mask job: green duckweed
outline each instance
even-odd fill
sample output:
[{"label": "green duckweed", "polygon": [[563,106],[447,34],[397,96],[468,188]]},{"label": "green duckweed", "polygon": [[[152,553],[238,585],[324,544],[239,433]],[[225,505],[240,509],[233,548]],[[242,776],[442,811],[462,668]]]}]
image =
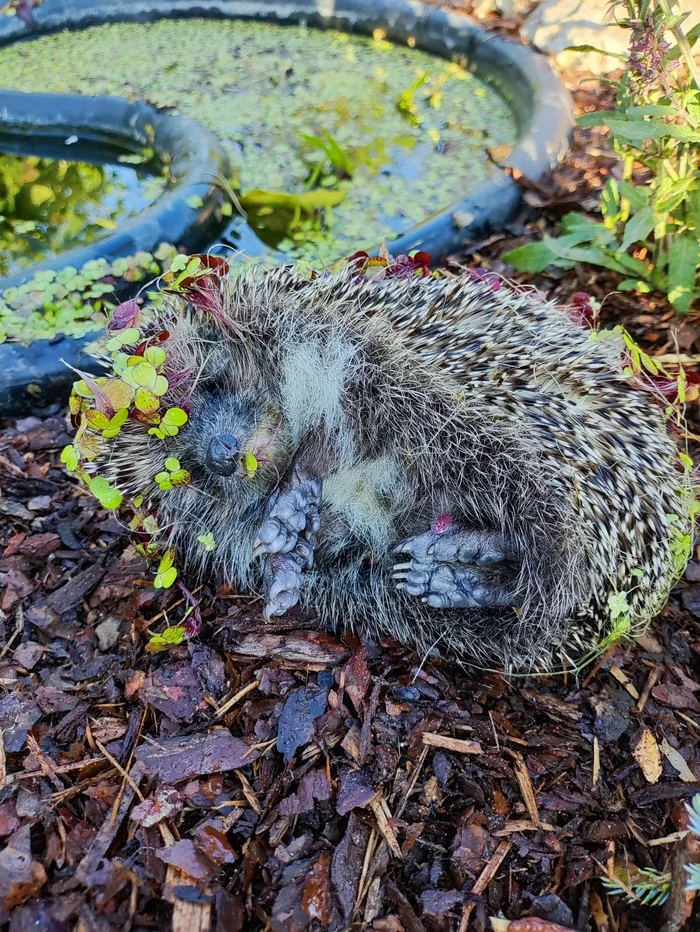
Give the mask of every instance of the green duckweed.
[{"label": "green duckweed", "polygon": [[[219,136],[240,178],[241,193],[278,192],[270,205],[260,196],[247,203],[248,225],[233,217],[226,240],[252,255],[266,249],[319,264],[390,239],[449,204],[495,172],[486,150],[511,145],[517,135],[510,109],[495,91],[458,65],[409,48],[346,34],[249,22],[195,19],[161,21],[151,24],[114,24],[42,37],[0,50],[2,86],[29,91],[123,95],[144,98],[158,106],[174,108],[201,121]],[[344,193],[341,202],[309,212],[281,202],[279,195],[324,190]]]}]

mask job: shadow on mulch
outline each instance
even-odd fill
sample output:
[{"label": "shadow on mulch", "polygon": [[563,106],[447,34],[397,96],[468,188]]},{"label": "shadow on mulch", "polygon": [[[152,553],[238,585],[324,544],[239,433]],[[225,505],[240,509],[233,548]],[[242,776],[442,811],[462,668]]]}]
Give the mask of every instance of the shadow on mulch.
[{"label": "shadow on mulch", "polygon": [[[616,864],[671,871],[680,885],[691,844],[675,835],[686,827],[684,802],[700,788],[700,563],[693,562],[660,620],[635,644],[622,644],[581,675],[514,681],[421,658],[392,641],[361,645],[352,634],[333,636],[310,628],[299,615],[279,627],[262,628],[257,603],[233,592],[201,590],[204,627],[200,638],[160,654],[145,651],[146,632],[183,617],[178,593],[153,590],[123,528],[63,472],[57,459],[67,437],[64,417],[59,413],[9,423],[0,436],[3,495],[0,499],[0,719],[5,757],[0,757],[0,921],[12,931],[140,929],[286,930],[367,928],[385,932],[491,928],[489,917],[508,916],[511,932],[658,930],[663,910],[626,905],[620,897],[609,897],[599,879]],[[535,284],[563,303],[581,289],[603,298],[606,320],[620,320],[654,353],[698,354],[700,330],[690,320],[680,325],[659,298],[619,296],[610,273],[579,268],[555,278],[539,276]],[[579,131],[572,158],[559,173],[556,195],[528,194],[541,215],[474,249],[467,259],[513,277],[498,256],[553,222],[566,203],[590,208],[612,162],[595,130]],[[679,928],[684,904],[673,904],[669,929]]]}]

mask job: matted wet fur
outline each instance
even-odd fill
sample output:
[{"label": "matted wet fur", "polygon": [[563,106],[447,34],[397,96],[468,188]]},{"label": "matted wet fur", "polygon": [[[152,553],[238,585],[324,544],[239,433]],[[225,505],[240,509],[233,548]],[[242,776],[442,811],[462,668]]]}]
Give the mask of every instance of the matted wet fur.
[{"label": "matted wet fur", "polygon": [[[266,272],[252,264],[207,286],[204,301],[173,296],[147,313],[155,330],[169,330],[167,374],[179,373],[180,387],[171,390],[168,403],[189,406],[189,423],[166,442],[148,436],[142,425],[127,422],[118,437],[107,444],[98,465],[127,495],[146,490],[190,576],[214,572],[236,587],[260,590],[262,561],[252,556],[267,500],[297,458],[315,459],[323,488],[314,566],[304,574],[300,603],[315,609],[322,626],[353,626],[372,635],[390,634],[425,651],[433,647],[469,661],[517,670],[547,667],[563,656],[568,662],[598,644],[612,626],[608,597],[625,592],[632,625],[660,609],[673,579],[673,515],[683,514],[677,453],[655,399],[623,374],[619,341],[590,341],[590,333],[543,300],[462,277],[366,280],[349,269],[307,280],[286,267]],[[397,587],[393,572],[398,542],[428,530],[436,517],[447,514],[462,528],[493,531],[510,542],[513,606],[437,609]],[[207,451],[216,436],[232,436],[260,462],[255,474],[214,475],[207,466]],[[161,492],[153,481],[167,455],[176,457],[191,476],[190,485]],[[198,538],[212,533],[216,547],[209,553]]]}]

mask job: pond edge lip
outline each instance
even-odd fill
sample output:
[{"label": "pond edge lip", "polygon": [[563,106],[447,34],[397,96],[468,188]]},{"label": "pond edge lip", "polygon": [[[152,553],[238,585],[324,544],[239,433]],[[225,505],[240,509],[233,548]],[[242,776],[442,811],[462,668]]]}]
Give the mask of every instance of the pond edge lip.
[{"label": "pond edge lip", "polygon": [[[302,24],[371,36],[378,29],[391,41],[402,42],[414,36],[415,47],[443,58],[462,58],[505,97],[516,119],[522,113],[524,129],[498,176],[483,183],[461,199],[386,244],[393,255],[420,249],[430,252],[436,262],[465,245],[502,228],[516,214],[522,203],[521,191],[507,169],[512,169],[529,181],[538,182],[554,168],[568,147],[573,122],[571,97],[545,57],[520,43],[499,37],[464,14],[411,0],[119,0],[45,0],[31,11],[30,21],[0,15],[0,46],[68,29],[75,30],[112,22],[142,22],[187,17],[245,19],[283,24]],[[10,342],[0,345],[0,416],[26,413],[51,402],[67,391],[74,378],[60,359],[89,368],[83,349],[100,335],[94,330],[85,337],[35,341],[29,347]],[[23,280],[41,268],[55,268],[65,264],[66,254],[25,271]],[[102,255],[108,237],[95,242],[82,262]],[[205,133],[209,133],[193,121],[150,108],[162,119],[185,121]],[[0,91],[0,104],[13,92]],[[146,210],[123,226],[140,221]],[[85,96],[73,95],[85,106]],[[115,100],[111,98],[87,98],[94,101]],[[7,286],[7,280],[0,282],[0,291]],[[198,243],[185,247],[194,252]]]},{"label": "pond edge lip", "polygon": [[[65,138],[75,135],[86,141],[109,142],[127,149],[152,147],[157,155],[169,157],[173,182],[147,207],[92,243],[74,248],[0,280],[0,292],[25,283],[39,271],[56,270],[70,266],[80,269],[89,260],[103,257],[109,262],[141,251],[152,252],[163,241],[172,242],[171,236],[192,249],[200,248],[223,230],[228,222],[227,218],[216,219],[216,208],[223,203],[223,192],[216,177],[229,178],[231,171],[228,160],[216,136],[192,119],[157,108],[142,100],[131,101],[122,97],[97,97],[75,94],[42,94],[0,90],[0,133],[30,140],[31,136]],[[192,208],[186,203],[193,196],[201,199],[202,207]],[[67,145],[65,154],[70,158],[70,149]],[[0,29],[0,48],[4,41]]]}]

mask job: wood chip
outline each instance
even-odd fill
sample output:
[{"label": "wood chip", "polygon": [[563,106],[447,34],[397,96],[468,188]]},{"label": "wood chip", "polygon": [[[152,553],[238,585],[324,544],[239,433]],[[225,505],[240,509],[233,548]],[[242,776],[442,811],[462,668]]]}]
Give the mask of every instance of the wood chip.
[{"label": "wood chip", "polygon": [[484,752],[479,742],[453,738],[449,736],[427,732],[423,734],[423,743],[426,745],[440,748],[464,754],[480,754]]},{"label": "wood chip", "polygon": [[390,824],[389,820],[391,816],[388,805],[380,792],[369,804],[377,822],[377,826],[380,833],[386,842],[393,856],[399,860],[403,858],[403,854],[393,829]]},{"label": "wood chip", "polygon": [[172,865],[168,865],[164,898],[173,904],[172,924],[171,928],[172,932],[210,932],[211,926],[211,889],[206,887],[202,894],[202,901],[185,900],[178,897],[175,891],[178,887],[189,888],[197,885],[190,876],[179,868]]},{"label": "wood chip", "polygon": [[648,728],[644,728],[633,750],[633,755],[643,774],[648,783],[653,784],[657,783],[663,772],[661,756],[657,742],[652,732]]},{"label": "wood chip", "polygon": [[519,752],[513,752],[515,759],[515,771],[516,775],[523,799],[531,819],[540,828],[542,824],[538,811],[533,786],[525,762],[522,756]]},{"label": "wood chip", "polygon": [[660,747],[663,754],[678,773],[682,781],[691,783],[696,781],[696,777],[689,767],[687,763],[678,750],[674,749],[664,737]]},{"label": "wood chip", "polygon": [[217,710],[214,720],[218,719],[225,715],[232,708],[244,697],[249,693],[257,688],[260,684],[260,680],[254,680],[240,690],[220,707]]},{"label": "wood chip", "polygon": [[621,669],[613,663],[610,667],[610,673],[625,689],[632,698],[636,700],[640,699],[639,693],[635,687]]},{"label": "wood chip", "polygon": [[[480,875],[477,879],[471,892],[471,896],[479,896],[483,894],[495,876],[513,844],[509,841],[503,840],[499,844],[495,852]],[[470,916],[476,905],[475,900],[471,900],[465,903],[458,932],[467,932],[468,925]]]},{"label": "wood chip", "polygon": [[651,839],[647,842],[649,846],[656,846],[670,844],[674,844],[684,838],[688,834],[688,830],[681,830],[660,838]]}]

